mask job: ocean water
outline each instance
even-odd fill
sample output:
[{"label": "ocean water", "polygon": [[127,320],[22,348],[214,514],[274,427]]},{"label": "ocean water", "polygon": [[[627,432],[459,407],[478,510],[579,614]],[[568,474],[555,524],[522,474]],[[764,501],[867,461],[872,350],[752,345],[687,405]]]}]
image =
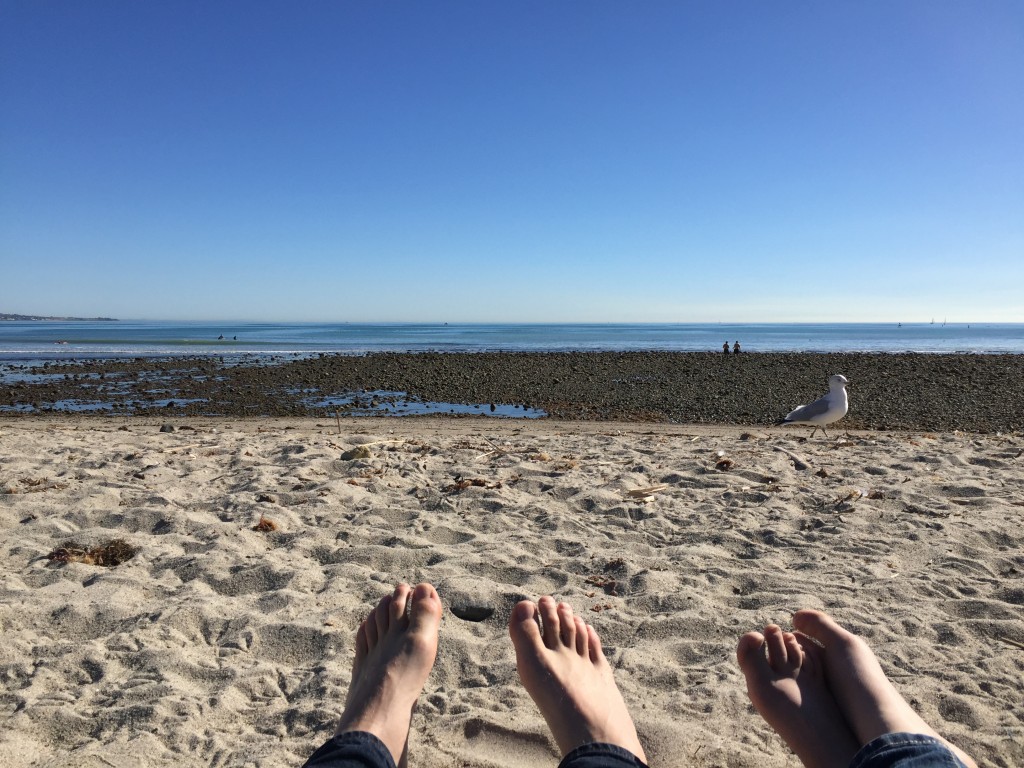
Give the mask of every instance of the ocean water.
[{"label": "ocean water", "polygon": [[470,324],[242,323],[123,321],[104,322],[0,321],[0,362],[187,355],[260,356],[331,353],[359,354],[378,351],[412,352],[421,351],[721,351],[722,343],[739,341],[745,352],[809,351],[822,352],[1024,353],[1024,324],[619,324]]}]

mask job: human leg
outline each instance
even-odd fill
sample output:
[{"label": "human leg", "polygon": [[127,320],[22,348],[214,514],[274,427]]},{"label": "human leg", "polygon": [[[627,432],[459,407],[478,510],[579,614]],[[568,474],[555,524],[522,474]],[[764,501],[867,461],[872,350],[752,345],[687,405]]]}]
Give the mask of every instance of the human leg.
[{"label": "human leg", "polygon": [[[748,694],[760,714],[777,731],[807,767],[848,764],[854,768],[977,768],[971,758],[937,734],[907,703],[884,674],[874,654],[863,640],[839,626],[834,620],[819,611],[801,611],[794,615],[795,633],[784,632],[775,625],[766,626],[764,634],[753,632],[742,636],[736,653],[747,682]],[[851,745],[856,754],[849,758]]]},{"label": "human leg", "polygon": [[515,606],[509,622],[509,631],[516,652],[517,670],[525,688],[540,710],[563,756],[562,768],[642,766],[646,758],[637,736],[635,727],[613,677],[612,670],[605,657],[596,631],[573,613],[569,604],[558,604],[550,597],[544,596],[536,604],[524,600]]},{"label": "human leg", "polygon": [[782,631],[777,625],[768,625],[763,633],[751,632],[741,637],[737,650],[737,658],[746,680],[748,695],[758,712],[786,742],[807,768],[829,768],[848,765],[860,746],[827,686],[820,651],[811,643],[802,644],[794,633]]},{"label": "human leg", "polygon": [[312,754],[302,768],[396,768],[395,758],[380,739],[368,732],[355,731],[337,734]]},{"label": "human leg", "polygon": [[438,633],[442,609],[440,599],[431,584],[420,584],[415,589],[400,583],[391,595],[385,596],[362,623],[356,633],[356,653],[350,687],[335,736],[311,757],[305,766],[374,766],[389,766],[380,759],[385,756],[390,759],[390,766],[405,764],[408,736],[413,708],[432,668],[437,652]]},{"label": "human leg", "polygon": [[974,761],[964,752],[944,739],[919,716],[899,693],[886,676],[873,652],[864,640],[843,628],[824,612],[803,609],[793,616],[794,629],[823,645],[825,676],[830,690],[859,742],[865,746],[887,734],[920,734],[937,740],[947,746],[968,768],[976,768]]},{"label": "human leg", "polygon": [[861,749],[848,768],[965,768],[965,764],[946,743],[926,734],[894,732],[886,734],[875,739]]}]

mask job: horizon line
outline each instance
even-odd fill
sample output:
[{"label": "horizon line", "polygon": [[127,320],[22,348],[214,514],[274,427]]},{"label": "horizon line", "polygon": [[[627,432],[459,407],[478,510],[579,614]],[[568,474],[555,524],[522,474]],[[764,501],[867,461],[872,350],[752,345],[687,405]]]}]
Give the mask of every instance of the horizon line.
[{"label": "horizon line", "polygon": [[828,325],[895,325],[899,326],[990,325],[1024,325],[1024,320],[909,320],[727,320],[631,320],[627,321],[609,320],[504,320],[498,321],[476,320],[298,320],[237,318],[179,318],[84,316],[64,316],[23,313],[0,313],[41,319],[10,320],[0,318],[0,322],[126,322],[208,324],[362,325],[457,326],[602,326],[727,326],[776,325],[799,326]]}]

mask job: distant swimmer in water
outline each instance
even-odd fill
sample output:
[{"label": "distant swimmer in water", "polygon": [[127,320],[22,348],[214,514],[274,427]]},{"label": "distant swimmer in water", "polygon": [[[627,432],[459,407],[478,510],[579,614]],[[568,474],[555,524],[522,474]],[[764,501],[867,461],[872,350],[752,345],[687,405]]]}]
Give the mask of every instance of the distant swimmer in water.
[{"label": "distant swimmer in water", "polygon": [[218,340],[223,340],[224,338],[223,334],[221,334],[220,336],[219,334]]}]

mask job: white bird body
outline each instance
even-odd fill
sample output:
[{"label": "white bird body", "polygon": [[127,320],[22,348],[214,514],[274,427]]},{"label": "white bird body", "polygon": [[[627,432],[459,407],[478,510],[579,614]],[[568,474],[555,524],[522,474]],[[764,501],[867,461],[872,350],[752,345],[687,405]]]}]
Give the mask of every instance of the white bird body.
[{"label": "white bird body", "polygon": [[780,423],[787,424],[806,424],[814,426],[811,436],[820,428],[827,437],[824,427],[837,421],[845,416],[848,411],[848,396],[845,388],[849,382],[843,375],[832,375],[829,380],[829,392],[822,397],[808,404],[799,406],[787,415]]}]

